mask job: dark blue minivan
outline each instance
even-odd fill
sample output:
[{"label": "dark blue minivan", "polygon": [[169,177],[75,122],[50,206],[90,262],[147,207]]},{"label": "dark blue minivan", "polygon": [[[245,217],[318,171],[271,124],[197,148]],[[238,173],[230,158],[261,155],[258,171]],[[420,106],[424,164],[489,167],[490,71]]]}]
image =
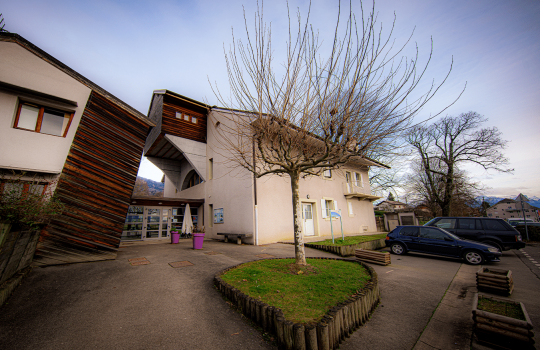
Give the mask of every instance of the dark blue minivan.
[{"label": "dark blue minivan", "polygon": [[463,258],[468,264],[475,265],[479,265],[487,261],[497,262],[502,254],[499,249],[489,245],[462,239],[443,229],[435,227],[417,226],[398,226],[387,235],[386,240],[386,246],[391,248],[391,253],[399,255],[407,253],[409,251],[452,257]]}]

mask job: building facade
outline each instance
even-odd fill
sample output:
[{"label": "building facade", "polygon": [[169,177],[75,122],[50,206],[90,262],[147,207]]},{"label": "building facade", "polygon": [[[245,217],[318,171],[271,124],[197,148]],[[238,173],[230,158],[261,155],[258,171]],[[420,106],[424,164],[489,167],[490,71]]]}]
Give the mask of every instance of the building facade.
[{"label": "building facade", "polygon": [[23,38],[14,33],[0,33],[0,170],[5,178],[14,171],[23,172],[27,178],[39,178],[44,187],[51,183],[55,183],[54,194],[66,205],[63,214],[52,220],[42,231],[34,261],[38,264],[45,265],[108,259],[115,258],[146,138],[150,130],[155,124],[142,114]]},{"label": "building facade", "polygon": [[[196,214],[199,226],[204,225],[207,238],[219,238],[218,233],[239,233],[252,235],[245,242],[258,245],[293,239],[292,205],[290,181],[287,177],[267,176],[257,179],[247,170],[232,167],[227,154],[221,149],[216,130],[227,124],[229,110],[210,106],[167,90],[156,90],[153,95],[148,116],[157,126],[151,130],[143,154],[165,174],[164,197],[187,202],[201,201],[196,210],[191,206],[191,215]],[[344,233],[376,232],[372,201],[381,198],[371,195],[368,177],[369,166],[378,166],[375,162],[366,159],[339,169],[326,171],[320,176],[312,176],[301,180],[300,190],[303,230],[305,236],[330,236],[332,227],[335,233],[341,230],[339,219],[330,221],[330,210],[340,211]],[[181,207],[172,208],[178,213]]]},{"label": "building facade", "polygon": [[525,218],[532,220],[535,222],[540,222],[539,208],[533,206],[526,202],[525,199],[522,203],[520,196],[523,196],[520,194],[515,200],[506,198],[500,201],[487,209],[486,208],[486,213],[488,217],[497,218],[501,218],[506,220],[511,219],[523,219],[523,215],[525,214]]}]

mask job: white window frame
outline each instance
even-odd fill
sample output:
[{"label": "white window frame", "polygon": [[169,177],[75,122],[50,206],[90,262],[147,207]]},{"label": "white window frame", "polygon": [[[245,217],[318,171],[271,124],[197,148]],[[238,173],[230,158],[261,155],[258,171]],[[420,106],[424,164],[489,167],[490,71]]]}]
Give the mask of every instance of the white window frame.
[{"label": "white window frame", "polygon": [[[330,210],[338,211],[337,201],[336,201],[332,198],[323,197],[323,199],[321,199],[321,210],[322,218],[327,219],[329,220],[330,216]],[[332,202],[333,204],[333,208],[331,208],[327,207],[327,202]]]},{"label": "white window frame", "polygon": [[355,186],[360,187],[364,187],[363,184],[363,174],[360,172],[354,172],[354,178]]},{"label": "white window frame", "polygon": [[331,179],[332,177],[332,171],[331,169],[327,169],[323,171],[323,178],[327,179]]}]

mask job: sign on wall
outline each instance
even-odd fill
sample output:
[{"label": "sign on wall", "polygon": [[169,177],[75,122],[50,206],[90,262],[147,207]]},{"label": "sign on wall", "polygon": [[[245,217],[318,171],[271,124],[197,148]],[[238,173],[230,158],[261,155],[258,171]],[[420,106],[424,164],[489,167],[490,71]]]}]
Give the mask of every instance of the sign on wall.
[{"label": "sign on wall", "polygon": [[215,225],[216,224],[224,223],[223,212],[223,208],[217,208],[219,209],[214,209],[214,217],[213,221]]}]

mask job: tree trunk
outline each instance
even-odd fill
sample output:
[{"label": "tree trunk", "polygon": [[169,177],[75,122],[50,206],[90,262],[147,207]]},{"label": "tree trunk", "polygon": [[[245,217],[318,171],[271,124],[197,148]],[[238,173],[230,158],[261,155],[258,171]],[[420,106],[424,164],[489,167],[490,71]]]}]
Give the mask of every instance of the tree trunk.
[{"label": "tree trunk", "polygon": [[443,200],[441,204],[442,216],[450,216],[452,211],[452,201],[454,194],[454,169],[453,164],[447,164],[448,168],[446,178],[445,187],[445,191]]},{"label": "tree trunk", "polygon": [[295,253],[296,265],[307,265],[305,255],[302,227],[301,216],[300,218],[301,213],[299,193],[299,173],[295,172],[290,173],[292,196],[293,216],[294,220],[294,231]]}]

